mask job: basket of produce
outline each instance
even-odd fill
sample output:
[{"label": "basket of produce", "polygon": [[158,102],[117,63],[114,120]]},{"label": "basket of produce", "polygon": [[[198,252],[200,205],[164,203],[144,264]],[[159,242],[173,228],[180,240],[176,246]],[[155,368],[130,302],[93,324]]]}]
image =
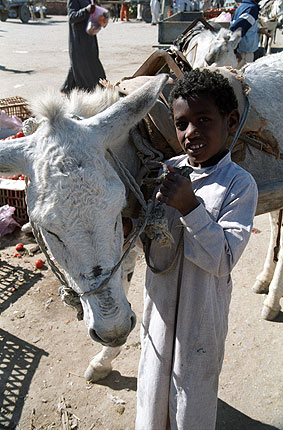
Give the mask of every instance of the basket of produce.
[{"label": "basket of produce", "polygon": [[31,113],[28,107],[28,103],[27,100],[21,97],[17,96],[13,97],[12,97],[0,99],[0,111],[4,110],[6,114],[12,117],[14,115],[16,116],[23,121],[30,117]]}]

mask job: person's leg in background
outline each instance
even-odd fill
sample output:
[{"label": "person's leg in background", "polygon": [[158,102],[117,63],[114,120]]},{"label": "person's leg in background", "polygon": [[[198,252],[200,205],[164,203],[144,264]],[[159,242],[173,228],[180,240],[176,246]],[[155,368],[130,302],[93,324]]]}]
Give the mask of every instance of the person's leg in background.
[{"label": "person's leg in background", "polygon": [[142,4],[138,3],[137,6],[137,19],[138,21],[142,21]]},{"label": "person's leg in background", "polygon": [[120,18],[121,21],[125,20],[124,19],[124,14],[126,18],[126,21],[129,21],[129,5],[124,3],[123,3],[121,7]]}]

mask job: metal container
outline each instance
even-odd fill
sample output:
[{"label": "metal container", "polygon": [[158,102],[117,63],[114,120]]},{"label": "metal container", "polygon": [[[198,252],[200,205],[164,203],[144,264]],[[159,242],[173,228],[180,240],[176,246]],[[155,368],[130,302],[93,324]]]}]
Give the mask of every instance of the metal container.
[{"label": "metal container", "polygon": [[169,45],[173,43],[173,42],[192,22],[196,19],[203,16],[203,13],[199,11],[193,11],[189,12],[181,12],[174,14],[170,17],[166,18],[158,23],[158,40],[159,44]]}]

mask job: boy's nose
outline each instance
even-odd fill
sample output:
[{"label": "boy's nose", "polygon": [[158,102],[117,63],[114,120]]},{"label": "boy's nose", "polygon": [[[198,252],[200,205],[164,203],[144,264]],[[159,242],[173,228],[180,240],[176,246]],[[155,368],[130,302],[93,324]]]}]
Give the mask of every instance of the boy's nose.
[{"label": "boy's nose", "polygon": [[194,124],[190,123],[189,123],[186,129],[185,133],[185,137],[187,138],[191,136],[199,135],[200,134],[197,128]]}]

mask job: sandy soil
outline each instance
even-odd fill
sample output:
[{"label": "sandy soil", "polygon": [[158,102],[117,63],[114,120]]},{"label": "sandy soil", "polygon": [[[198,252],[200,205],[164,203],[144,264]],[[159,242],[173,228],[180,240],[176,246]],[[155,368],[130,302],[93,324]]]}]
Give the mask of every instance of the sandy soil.
[{"label": "sandy soil", "polygon": [[[138,319],[138,323],[119,356],[115,361],[113,372],[101,383],[87,384],[83,377],[89,361],[102,348],[88,337],[84,323],[76,320],[74,311],[63,305],[57,293],[58,281],[46,266],[41,270],[35,269],[34,262],[38,257],[45,258],[39,253],[32,253],[34,242],[32,237],[25,236],[18,231],[1,239],[0,250],[0,338],[1,344],[0,429],[37,430],[41,429],[118,430],[130,430],[134,429],[137,366],[140,353],[139,327],[142,311],[142,294],[145,266],[142,256],[138,262],[129,296],[130,301]],[[282,360],[283,353],[282,312],[275,322],[264,322],[260,316],[263,298],[250,292],[252,285],[263,264],[269,238],[269,226],[267,214],[255,219],[255,231],[243,256],[233,272],[234,288],[224,364],[220,382],[217,430],[260,430],[283,429],[283,395]],[[67,44],[66,17],[56,17],[45,23],[35,22],[26,27],[14,19],[1,24],[1,33],[3,44],[0,51],[0,78],[5,77],[6,85],[1,88],[2,97],[21,95],[28,98],[39,87],[50,83],[58,88],[65,76],[68,64],[66,49]],[[100,42],[101,56],[109,77],[114,80],[133,73],[152,51],[152,44],[157,42],[157,28],[138,23],[116,23],[110,25],[111,33],[101,32]],[[23,242],[28,251],[20,258],[15,258],[15,243]],[[117,40],[121,49],[117,52]],[[31,32],[36,30],[37,38]]]},{"label": "sandy soil", "polygon": [[[100,348],[99,344],[94,344],[88,336],[84,323],[76,320],[74,311],[63,305],[57,293],[58,281],[46,266],[41,270],[35,269],[34,260],[45,257],[39,253],[25,252],[21,259],[14,256],[16,243],[22,240],[27,250],[32,251],[34,243],[31,237],[16,232],[1,239],[0,291],[1,351],[0,428],[12,429],[18,424],[17,430],[37,429],[61,429],[63,416],[68,416],[69,428],[84,430],[96,429],[107,430],[129,430],[134,428],[137,365],[140,353],[139,324],[131,334],[119,357],[115,360],[112,374],[98,384],[87,384],[82,377],[89,361]],[[234,290],[231,306],[230,326],[223,369],[220,382],[217,430],[268,429],[283,429],[282,370],[283,343],[282,338],[282,312],[276,322],[266,322],[261,319],[260,314],[263,298],[252,293],[251,287],[264,260],[269,229],[268,219],[266,215],[255,218],[255,226],[257,233],[253,233],[248,246],[233,274]],[[145,264],[141,255],[133,280],[129,299],[140,323],[142,311],[142,294]]]}]

